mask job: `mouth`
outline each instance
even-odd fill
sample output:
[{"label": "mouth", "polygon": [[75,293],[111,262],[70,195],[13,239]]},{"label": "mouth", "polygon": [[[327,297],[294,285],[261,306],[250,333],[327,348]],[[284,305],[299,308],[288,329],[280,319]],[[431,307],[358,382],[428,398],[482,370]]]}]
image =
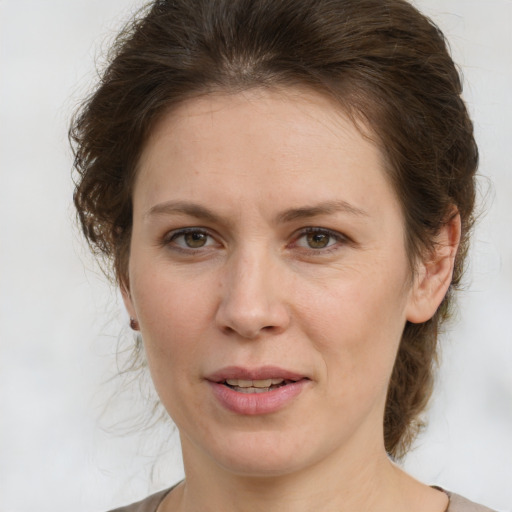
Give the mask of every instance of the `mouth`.
[{"label": "mouth", "polygon": [[308,377],[282,368],[271,366],[266,366],[253,369],[232,366],[224,368],[208,376],[207,380],[216,385],[231,392],[235,392],[240,394],[251,395],[267,393],[273,394],[293,387],[299,383],[311,380]]},{"label": "mouth", "polygon": [[209,383],[214,396],[219,404],[224,408],[235,414],[248,416],[261,415],[276,413],[282,409],[292,405],[299,396],[308,389],[312,379],[304,375],[277,367],[266,366],[253,369],[242,367],[227,367],[209,375],[206,379]]},{"label": "mouth", "polygon": [[269,378],[267,379],[252,380],[240,379],[227,379],[223,381],[220,381],[220,383],[231,389],[240,393],[263,393],[278,389],[292,383],[297,382],[297,380],[278,378]]}]

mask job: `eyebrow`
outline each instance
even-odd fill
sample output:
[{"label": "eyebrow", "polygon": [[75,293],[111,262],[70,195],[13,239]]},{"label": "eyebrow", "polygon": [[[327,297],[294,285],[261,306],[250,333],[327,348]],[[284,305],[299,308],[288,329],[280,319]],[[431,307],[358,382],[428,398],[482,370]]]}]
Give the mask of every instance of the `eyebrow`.
[{"label": "eyebrow", "polygon": [[[337,201],[328,201],[309,206],[289,209],[279,213],[276,217],[276,223],[283,223],[337,213],[343,213],[355,216],[368,216],[367,212],[343,200]],[[160,203],[150,208],[144,215],[145,219],[154,216],[180,214],[215,223],[223,221],[222,218],[211,210],[198,204],[184,201],[167,201],[169,202]]]},{"label": "eyebrow", "polygon": [[343,213],[355,216],[368,216],[367,212],[340,199],[339,201],[329,201],[310,206],[303,207],[287,210],[277,215],[277,221],[281,223],[290,222],[296,220],[305,219],[323,215],[327,215],[337,213]]},{"label": "eyebrow", "polygon": [[180,201],[171,201],[167,202],[161,203],[150,208],[144,215],[145,219],[152,216],[179,214],[191,216],[200,219],[212,222],[218,222],[222,219],[209,209],[195,203]]}]

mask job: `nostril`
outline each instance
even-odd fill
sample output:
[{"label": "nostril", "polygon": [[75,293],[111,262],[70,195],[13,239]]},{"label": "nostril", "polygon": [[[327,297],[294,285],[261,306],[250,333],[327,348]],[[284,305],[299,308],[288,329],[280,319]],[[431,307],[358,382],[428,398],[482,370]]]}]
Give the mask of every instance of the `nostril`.
[{"label": "nostril", "polygon": [[243,338],[252,340],[257,338],[264,333],[271,334],[275,333],[279,330],[277,326],[270,325],[261,327],[253,327],[246,325],[223,325],[222,330],[226,335],[230,336],[237,335]]}]

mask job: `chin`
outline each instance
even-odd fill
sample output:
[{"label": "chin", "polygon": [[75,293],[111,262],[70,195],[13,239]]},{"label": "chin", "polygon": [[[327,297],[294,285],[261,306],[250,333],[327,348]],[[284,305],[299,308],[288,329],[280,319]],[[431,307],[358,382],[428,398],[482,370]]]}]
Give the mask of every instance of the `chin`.
[{"label": "chin", "polygon": [[264,431],[256,433],[249,433],[245,432],[237,435],[230,436],[227,443],[217,445],[218,451],[210,454],[217,464],[227,471],[245,477],[273,477],[291,474],[312,463],[305,448],[308,446],[304,440],[292,440],[292,436],[274,432]]}]

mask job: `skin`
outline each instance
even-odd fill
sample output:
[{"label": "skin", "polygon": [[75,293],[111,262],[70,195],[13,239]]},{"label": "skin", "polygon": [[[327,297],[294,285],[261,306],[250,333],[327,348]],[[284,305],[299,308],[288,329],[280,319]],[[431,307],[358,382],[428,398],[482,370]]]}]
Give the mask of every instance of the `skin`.
[{"label": "skin", "polygon": [[[169,494],[159,511],[363,511],[444,511],[448,497],[411,479],[389,461],[384,448],[382,424],[387,387],[405,321],[421,322],[431,318],[449,286],[459,234],[458,216],[442,230],[437,251],[411,273],[404,244],[404,225],[399,203],[386,177],[384,160],[378,148],[329,100],[311,91],[254,90],[237,95],[218,94],[192,99],[165,115],[155,128],[143,151],[133,194],[133,226],[128,275],[122,290],[128,312],[139,324],[153,381],[164,406],[179,429],[187,481]],[[226,366],[256,367],[275,365],[308,378],[300,394],[275,413],[259,415],[236,414],[220,405],[206,377]]]}]

